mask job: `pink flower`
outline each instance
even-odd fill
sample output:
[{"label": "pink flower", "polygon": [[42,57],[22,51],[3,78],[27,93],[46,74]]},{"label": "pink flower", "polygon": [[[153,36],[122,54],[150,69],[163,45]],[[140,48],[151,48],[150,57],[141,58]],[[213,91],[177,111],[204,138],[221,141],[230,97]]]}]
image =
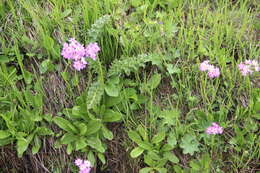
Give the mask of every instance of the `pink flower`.
[{"label": "pink flower", "polygon": [[258,72],[260,68],[258,62],[255,60],[245,60],[245,62],[240,62],[242,63],[238,64],[238,69],[239,69],[241,74],[244,76],[246,76],[253,73],[254,71],[257,72]]},{"label": "pink flower", "polygon": [[76,164],[74,165],[80,166],[83,162],[83,160],[81,159],[76,159],[74,163]]},{"label": "pink flower", "polygon": [[73,38],[69,39],[69,44],[64,42],[63,47],[61,54],[63,57],[67,59],[78,60],[85,56],[85,50],[83,45],[82,45]]},{"label": "pink flower", "polygon": [[86,64],[84,62],[80,61],[74,61],[73,63],[73,67],[78,71],[79,71],[85,68],[86,66]]},{"label": "pink flower", "polygon": [[94,61],[96,58],[97,54],[100,50],[100,48],[97,43],[90,43],[86,48],[85,50],[86,56],[92,58]]},{"label": "pink flower", "polygon": [[76,159],[75,161],[75,165],[79,167],[80,170],[79,173],[90,173],[92,166],[90,162],[91,161],[86,160]]},{"label": "pink flower", "polygon": [[200,65],[200,71],[207,71],[208,73],[209,78],[215,78],[220,76],[220,71],[218,67],[214,67],[213,65],[209,64],[209,61],[207,60],[205,61],[203,61]]},{"label": "pink flower", "polygon": [[209,61],[207,60],[205,61],[203,61],[200,65],[200,71],[207,71],[209,67]]},{"label": "pink flower", "polygon": [[223,127],[219,126],[217,123],[213,122],[212,125],[207,128],[205,132],[210,135],[213,134],[222,134],[223,132]]},{"label": "pink flower", "polygon": [[219,77],[220,73],[220,72],[219,68],[215,67],[211,68],[210,68],[208,72],[208,76],[211,78],[214,78]]}]

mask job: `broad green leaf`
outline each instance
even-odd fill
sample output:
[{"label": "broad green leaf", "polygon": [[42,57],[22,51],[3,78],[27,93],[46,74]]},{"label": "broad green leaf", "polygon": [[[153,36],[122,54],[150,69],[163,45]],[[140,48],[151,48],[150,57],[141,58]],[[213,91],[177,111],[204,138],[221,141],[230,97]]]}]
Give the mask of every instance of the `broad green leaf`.
[{"label": "broad green leaf", "polygon": [[86,143],[84,138],[81,138],[75,142],[76,150],[78,150],[82,149],[87,146],[87,143]]},{"label": "broad green leaf", "polygon": [[165,139],[165,132],[161,131],[163,132],[160,132],[153,137],[151,142],[154,144],[158,144],[159,143]]},{"label": "broad green leaf", "polygon": [[153,168],[147,167],[146,168],[142,168],[139,172],[140,173],[150,173],[151,170],[152,172]]},{"label": "broad green leaf", "polygon": [[99,131],[102,125],[102,124],[100,120],[90,120],[87,125],[87,129],[88,128],[86,133],[84,134],[89,135],[90,135],[95,133]]},{"label": "broad green leaf", "polygon": [[113,133],[104,126],[102,126],[102,130],[103,134],[106,139],[111,140],[113,139]]},{"label": "broad green leaf", "polygon": [[49,129],[45,127],[37,127],[36,134],[37,132],[37,135],[43,136],[50,135],[54,135],[54,134],[51,129]]},{"label": "broad green leaf", "polygon": [[161,75],[159,74],[154,74],[147,83],[147,86],[152,90],[156,88],[157,88],[158,84],[159,85],[161,81]]},{"label": "broad green leaf", "polygon": [[179,159],[171,152],[166,152],[165,154],[164,152],[164,157],[173,163],[178,163],[179,161]]},{"label": "broad green leaf", "polygon": [[105,149],[102,145],[102,143],[98,137],[92,137],[88,139],[87,144],[91,147],[95,149],[99,152],[104,153],[105,151]]},{"label": "broad green leaf", "polygon": [[35,136],[34,139],[34,144],[32,148],[32,153],[34,154],[38,153],[39,150],[41,146],[41,141],[38,136]]},{"label": "broad green leaf", "polygon": [[163,118],[163,124],[172,125],[176,125],[176,121],[179,117],[180,113],[177,109],[172,109],[174,110],[166,110],[162,111],[159,115],[160,118]]},{"label": "broad green leaf", "polygon": [[2,130],[0,130],[0,139],[3,139],[8,137],[12,134],[10,132]]},{"label": "broad green leaf", "polygon": [[167,169],[165,168],[154,168],[160,173],[167,173]]},{"label": "broad green leaf", "polygon": [[137,128],[137,129],[139,133],[142,137],[144,141],[148,140],[148,136],[146,131],[142,125],[139,125]]},{"label": "broad green leaf", "polygon": [[101,164],[106,164],[106,160],[104,154],[100,153],[98,153],[98,156],[99,160],[103,163]]},{"label": "broad green leaf", "polygon": [[89,87],[87,95],[87,107],[88,109],[92,109],[93,107],[98,105],[100,102],[102,96],[104,92],[104,86],[98,83],[99,82],[95,82]]},{"label": "broad green leaf", "polygon": [[193,155],[195,151],[196,152],[199,151],[199,147],[198,149],[199,144],[194,135],[187,134],[182,138],[180,146],[183,150],[184,155],[185,154],[189,154]]},{"label": "broad green leaf", "polygon": [[164,144],[161,149],[161,151],[165,152],[166,151],[170,151],[174,149],[174,147],[168,144]]},{"label": "broad green leaf", "polygon": [[87,130],[87,125],[83,123],[79,123],[78,126],[77,126],[80,132],[80,135],[82,135],[86,134]]},{"label": "broad green leaf", "polygon": [[153,145],[146,141],[140,141],[136,143],[139,144],[137,145],[144,149],[149,150],[153,150]]},{"label": "broad green leaf", "polygon": [[87,158],[91,163],[91,165],[95,165],[95,161],[96,163],[94,153],[91,151],[89,151],[87,157]]},{"label": "broad green leaf", "polygon": [[55,117],[53,120],[60,128],[68,132],[75,133],[77,134],[78,132],[78,130],[67,120],[63,118],[59,117]]},{"label": "broad green leaf", "polygon": [[69,143],[67,146],[66,151],[69,156],[71,154],[73,150],[73,146],[72,143]]},{"label": "broad green leaf", "polygon": [[114,97],[118,97],[119,95],[120,89],[121,88],[117,86],[119,85],[115,85],[113,84],[109,83],[105,85],[105,90],[108,96]]},{"label": "broad green leaf", "polygon": [[67,134],[64,134],[62,138],[60,140],[62,144],[68,144],[78,140],[79,138],[79,137],[75,135],[70,133],[65,133]]},{"label": "broad green leaf", "polygon": [[104,114],[103,117],[103,121],[106,122],[115,122],[121,120],[122,116],[122,114],[118,112],[116,112],[110,109],[107,109]]},{"label": "broad green leaf", "polygon": [[177,143],[177,141],[174,133],[171,132],[168,136],[167,141],[170,146],[174,147]]},{"label": "broad green leaf", "polygon": [[21,137],[17,138],[17,145],[16,145],[17,147],[18,157],[21,157],[23,154],[27,149],[33,137],[33,134],[29,135],[27,138],[23,138]]},{"label": "broad green leaf", "polygon": [[130,155],[132,158],[136,158],[141,155],[144,151],[145,150],[139,147],[137,147],[135,148],[131,151]]},{"label": "broad green leaf", "polygon": [[128,133],[129,138],[136,143],[141,142],[139,141],[143,141],[142,140],[140,136],[136,131],[130,130]]}]

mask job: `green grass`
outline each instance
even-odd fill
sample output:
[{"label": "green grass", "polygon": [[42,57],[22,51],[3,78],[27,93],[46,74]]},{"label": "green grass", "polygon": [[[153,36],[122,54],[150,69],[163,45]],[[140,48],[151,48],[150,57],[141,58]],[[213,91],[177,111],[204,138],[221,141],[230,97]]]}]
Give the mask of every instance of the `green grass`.
[{"label": "green grass", "polygon": [[[78,172],[72,162],[77,157],[88,158],[95,166],[94,172],[168,172],[256,172],[260,155],[259,140],[260,77],[259,72],[245,77],[240,74],[237,65],[247,59],[259,60],[260,51],[259,44],[259,17],[260,7],[257,0],[216,1],[200,0],[133,0],[129,1],[117,0],[84,1],[80,0],[22,0],[18,1],[4,0],[0,2],[0,142],[1,149],[0,170],[4,172],[24,170],[24,164],[28,164],[28,157],[34,166],[29,171],[49,170],[49,172]],[[84,45],[97,41],[101,48],[98,60],[90,62],[85,70],[78,72],[73,69],[70,62],[60,55],[63,43],[72,37]],[[210,63],[220,68],[221,74],[219,78],[209,79],[205,73],[199,71],[199,64],[205,60],[210,60]],[[222,135],[208,136],[204,132],[211,122],[217,122],[225,129]],[[9,150],[18,156],[15,160],[17,164],[12,164],[7,154]],[[43,156],[47,153],[54,157]]]}]

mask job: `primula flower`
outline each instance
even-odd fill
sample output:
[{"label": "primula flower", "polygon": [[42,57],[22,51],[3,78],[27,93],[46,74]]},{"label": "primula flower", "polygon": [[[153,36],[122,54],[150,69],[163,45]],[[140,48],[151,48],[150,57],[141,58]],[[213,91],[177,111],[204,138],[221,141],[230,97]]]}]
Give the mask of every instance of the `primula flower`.
[{"label": "primula flower", "polygon": [[86,56],[91,57],[94,61],[96,58],[97,54],[100,50],[100,48],[97,43],[90,43],[86,48],[85,50]]},{"label": "primula flower", "polygon": [[79,173],[90,173],[92,166],[90,162],[91,161],[86,160],[76,159],[75,161],[75,165],[79,167],[80,171],[79,169]]},{"label": "primula flower", "polygon": [[212,125],[207,128],[205,132],[210,135],[213,134],[222,134],[223,132],[223,127],[219,126],[217,123],[213,122]]},{"label": "primula flower", "polygon": [[210,78],[214,78],[219,77],[220,73],[220,71],[218,67],[214,67],[213,65],[209,64],[209,61],[207,60],[205,61],[203,61],[200,65],[200,71],[204,72],[205,71],[209,72],[207,73],[209,77]]},{"label": "primula flower", "polygon": [[214,78],[219,76],[220,75],[220,71],[219,68],[215,67],[211,68],[208,70],[208,75],[210,78]]},{"label": "primula flower", "polygon": [[91,43],[85,48],[83,45],[78,42],[73,38],[71,38],[70,40],[69,38],[69,43],[65,43],[63,44],[63,48],[61,54],[65,59],[69,59],[73,60],[73,66],[75,69],[79,71],[85,68],[87,64],[86,60],[84,59],[88,57],[94,59],[92,60],[96,60],[97,54],[100,50],[100,48],[97,43]]},{"label": "primula flower", "polygon": [[245,62],[240,62],[242,63],[238,64],[238,68],[240,71],[240,73],[244,76],[246,76],[253,73],[255,70],[255,72],[259,72],[260,68],[258,62],[255,60],[245,60]]},{"label": "primula flower", "polygon": [[203,71],[201,72],[206,71],[207,71],[209,67],[209,61],[207,60],[205,61],[203,61],[200,65],[200,71]]}]

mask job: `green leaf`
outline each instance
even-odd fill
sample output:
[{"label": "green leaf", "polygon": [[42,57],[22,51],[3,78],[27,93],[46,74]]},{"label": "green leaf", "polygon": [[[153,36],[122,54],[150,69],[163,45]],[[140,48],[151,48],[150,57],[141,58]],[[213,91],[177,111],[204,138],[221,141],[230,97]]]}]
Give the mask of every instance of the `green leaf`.
[{"label": "green leaf", "polygon": [[161,131],[163,132],[160,132],[153,137],[151,142],[154,144],[158,144],[159,143],[165,139],[165,132]]},{"label": "green leaf", "polygon": [[106,139],[111,140],[113,139],[113,133],[104,126],[102,126],[102,130],[103,134]]},{"label": "green leaf", "polygon": [[163,118],[163,126],[164,124],[171,125],[176,125],[176,121],[179,117],[180,113],[179,110],[175,109],[171,110],[166,110],[162,111],[159,115],[160,118]]},{"label": "green leaf", "polygon": [[108,96],[114,97],[118,97],[119,95],[120,89],[121,88],[117,86],[119,85],[113,85],[115,84],[108,83],[107,85],[106,83],[105,90]]},{"label": "green leaf", "polygon": [[160,173],[167,173],[167,169],[165,168],[154,168]]},{"label": "green leaf", "polygon": [[172,65],[174,64],[166,64],[167,70],[169,73],[170,74],[177,74],[181,73],[181,70],[178,68],[174,66]]},{"label": "green leaf", "polygon": [[69,143],[67,146],[66,151],[69,156],[71,154],[73,150],[73,146],[72,143]]},{"label": "green leaf", "polygon": [[10,132],[2,130],[0,130],[0,139],[3,139],[8,137],[12,134]]},{"label": "green leaf", "polygon": [[34,139],[34,146],[32,148],[32,153],[34,154],[38,153],[39,150],[41,146],[41,141],[38,136],[35,136]]},{"label": "green leaf", "polygon": [[168,136],[167,141],[169,145],[173,147],[177,144],[177,140],[174,133],[170,133]]},{"label": "green leaf", "polygon": [[137,128],[137,129],[139,133],[142,137],[144,141],[148,140],[148,136],[146,131],[142,125],[139,125]]},{"label": "green leaf", "polygon": [[91,135],[99,131],[102,125],[101,121],[99,120],[90,120],[87,125],[87,129],[88,128],[86,133],[84,134],[88,135],[86,136]]},{"label": "green leaf", "polygon": [[106,122],[115,122],[121,120],[122,116],[122,114],[118,112],[116,112],[110,109],[107,109],[104,114],[103,117],[103,121]]},{"label": "green leaf", "polygon": [[23,154],[27,149],[33,137],[33,134],[29,135],[26,139],[22,137],[17,138],[17,147],[18,157],[21,157]]},{"label": "green leaf", "polygon": [[94,82],[89,88],[88,90],[87,99],[87,107],[88,109],[92,109],[93,107],[98,105],[100,102],[102,96],[104,92],[104,88],[103,85],[99,84],[98,82]]},{"label": "green leaf", "polygon": [[130,155],[132,158],[136,158],[141,155],[144,151],[145,150],[139,147],[137,147],[135,148],[131,151]]},{"label": "green leaf", "polygon": [[178,163],[179,161],[179,159],[171,152],[166,152],[165,154],[164,152],[164,157],[170,161],[170,162],[174,163]]},{"label": "green leaf", "polygon": [[143,141],[142,140],[140,136],[136,131],[130,130],[128,133],[129,138],[136,143],[141,142],[139,141]]},{"label": "green leaf", "polygon": [[73,142],[78,140],[79,138],[79,137],[75,135],[70,133],[65,133],[67,134],[64,134],[60,140],[62,144],[69,144]]},{"label": "green leaf", "polygon": [[193,155],[195,153],[193,152],[199,151],[199,147],[198,149],[199,144],[194,135],[186,134],[182,139],[180,146],[183,150],[184,155],[185,154],[189,154]]},{"label": "green leaf", "polygon": [[45,127],[37,127],[36,134],[37,132],[37,135],[43,136],[50,135],[54,135],[54,134],[51,129],[49,129]]},{"label": "green leaf", "polygon": [[153,150],[153,145],[148,142],[144,141],[140,141],[136,144],[138,144],[139,147],[140,145],[140,147],[145,149],[148,150]]},{"label": "green leaf", "polygon": [[86,134],[87,130],[87,125],[83,123],[79,123],[78,126],[77,126],[80,132],[80,135],[82,135]]},{"label": "green leaf", "polygon": [[156,88],[157,88],[160,83],[161,79],[161,75],[159,74],[154,74],[147,83],[147,86],[152,90]]},{"label": "green leaf", "polygon": [[86,143],[84,138],[81,138],[75,142],[76,148],[76,150],[79,150],[85,148],[87,145],[87,143]]},{"label": "green leaf", "polygon": [[151,170],[152,172],[153,168],[147,167],[143,168],[138,172],[141,173],[150,173]]},{"label": "green leaf", "polygon": [[91,147],[95,149],[99,152],[104,153],[105,151],[105,149],[102,144],[101,140],[97,137],[92,137],[88,139],[87,144]]},{"label": "green leaf", "polygon": [[67,120],[60,117],[55,117],[53,120],[60,128],[68,132],[75,133],[77,134],[78,132],[78,130]]},{"label": "green leaf", "polygon": [[91,151],[89,151],[87,157],[87,158],[91,163],[91,165],[95,165],[95,161],[96,163],[94,153]]},{"label": "green leaf", "polygon": [[101,164],[106,164],[106,160],[104,154],[100,153],[98,153],[98,156],[99,160],[103,163]]}]

